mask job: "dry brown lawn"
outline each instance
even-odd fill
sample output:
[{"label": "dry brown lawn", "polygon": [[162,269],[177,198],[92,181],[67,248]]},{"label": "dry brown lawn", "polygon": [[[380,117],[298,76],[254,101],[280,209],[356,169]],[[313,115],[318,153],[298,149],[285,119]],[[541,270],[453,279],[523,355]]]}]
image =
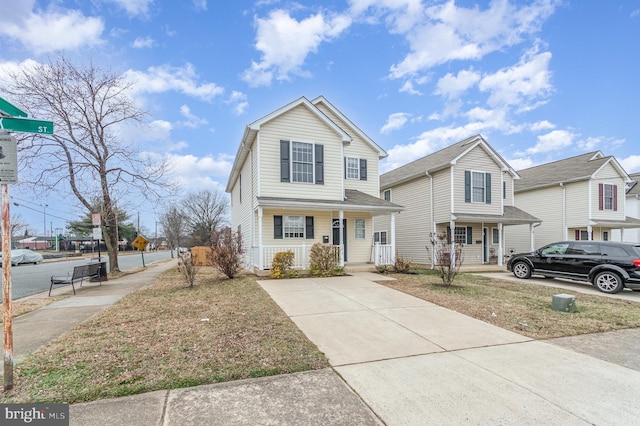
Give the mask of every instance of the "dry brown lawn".
[{"label": "dry brown lawn", "polygon": [[640,303],[579,293],[575,293],[578,312],[573,313],[559,312],[551,309],[552,295],[560,293],[572,293],[568,290],[531,284],[492,279],[468,273],[462,273],[457,276],[452,286],[444,287],[439,277],[432,271],[422,271],[417,274],[391,274],[397,281],[383,281],[379,283],[447,308],[535,339],[543,339],[617,330],[622,329],[640,327]]},{"label": "dry brown lawn", "polygon": [[133,394],[161,389],[167,389],[323,368],[328,366],[328,361],[261,288],[253,276],[241,276],[232,280],[224,278],[211,268],[202,268],[193,287],[188,287],[175,269],[163,274],[154,285],[129,295],[97,316],[77,327],[61,339],[28,357],[16,367],[14,390],[4,396],[1,402],[78,402]]}]

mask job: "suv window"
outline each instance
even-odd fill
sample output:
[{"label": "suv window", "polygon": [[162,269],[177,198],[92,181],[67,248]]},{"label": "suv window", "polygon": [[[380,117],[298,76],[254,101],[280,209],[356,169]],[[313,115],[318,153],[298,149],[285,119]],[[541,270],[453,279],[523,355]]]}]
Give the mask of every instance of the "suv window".
[{"label": "suv window", "polygon": [[602,251],[603,255],[611,257],[624,257],[628,256],[628,254],[626,250],[622,247],[618,246],[612,246],[606,245],[602,247]]},{"label": "suv window", "polygon": [[569,243],[555,243],[541,249],[541,254],[544,255],[561,255],[565,254],[569,245]]},{"label": "suv window", "polygon": [[600,256],[600,245],[592,243],[575,243],[567,250],[566,254],[577,255],[595,255]]}]

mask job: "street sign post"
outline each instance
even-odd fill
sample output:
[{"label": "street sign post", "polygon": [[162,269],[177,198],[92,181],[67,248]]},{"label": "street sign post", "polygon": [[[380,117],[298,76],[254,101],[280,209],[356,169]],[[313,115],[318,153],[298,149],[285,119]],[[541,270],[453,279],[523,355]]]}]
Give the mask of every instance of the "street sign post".
[{"label": "street sign post", "polygon": [[44,134],[54,134],[54,127],[53,122],[49,121],[37,120],[22,118],[16,118],[0,117],[0,130]]},{"label": "street sign post", "polygon": [[14,105],[12,104],[0,97],[0,111],[2,111],[8,115],[12,116],[23,117],[27,117],[27,113],[26,113]]}]

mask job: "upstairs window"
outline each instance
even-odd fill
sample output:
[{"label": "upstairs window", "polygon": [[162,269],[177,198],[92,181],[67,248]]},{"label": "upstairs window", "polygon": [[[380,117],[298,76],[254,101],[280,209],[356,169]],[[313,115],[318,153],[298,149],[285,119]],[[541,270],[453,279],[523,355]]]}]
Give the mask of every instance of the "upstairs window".
[{"label": "upstairs window", "polygon": [[360,168],[359,165],[359,158],[347,157],[346,160],[346,175],[347,179],[353,179],[357,180],[360,178],[359,173]]},{"label": "upstairs window", "polygon": [[468,170],[464,172],[465,174],[465,202],[476,203],[482,203],[491,204],[491,174],[483,172],[471,171]]},{"label": "upstairs window", "polygon": [[385,201],[391,201],[391,191],[392,190],[388,189],[383,192],[383,197]]},{"label": "upstairs window", "polygon": [[281,182],[294,182],[307,183],[324,184],[324,154],[323,145],[303,142],[284,140],[280,140],[280,174]]},{"label": "upstairs window", "polygon": [[608,210],[617,211],[617,185],[607,184],[599,184],[599,210]]},{"label": "upstairs window", "polygon": [[292,178],[293,182],[298,182],[313,183],[313,145],[309,143],[297,142],[292,142]]}]

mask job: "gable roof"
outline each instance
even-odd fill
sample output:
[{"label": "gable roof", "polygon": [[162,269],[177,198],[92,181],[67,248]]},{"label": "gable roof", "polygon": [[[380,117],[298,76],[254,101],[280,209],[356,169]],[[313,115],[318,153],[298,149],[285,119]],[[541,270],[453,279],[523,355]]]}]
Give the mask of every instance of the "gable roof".
[{"label": "gable roof", "polygon": [[323,104],[334,114],[338,117],[352,129],[356,133],[368,144],[370,145],[372,149],[378,153],[379,159],[386,158],[388,154],[367,135],[360,129],[349,119],[332,104],[323,96],[319,96],[311,101],[313,105]]},{"label": "gable roof", "polygon": [[380,188],[383,189],[412,180],[418,177],[455,165],[457,161],[473,149],[478,146],[482,147],[493,159],[497,163],[501,166],[503,170],[508,171],[517,180],[518,174],[486,141],[482,136],[478,134],[463,140],[419,159],[400,167],[390,171],[380,176]]},{"label": "gable roof", "polygon": [[558,185],[561,183],[577,182],[592,179],[600,170],[608,164],[612,165],[627,182],[631,179],[613,156],[605,156],[599,151],[595,151],[517,171],[520,175],[521,179],[515,183],[514,190],[516,192],[524,191]]},{"label": "gable roof", "polygon": [[350,143],[353,139],[346,132],[330,119],[304,96],[303,96],[274,111],[251,123],[246,126],[234,162],[226,188],[226,192],[231,192],[232,187],[238,177],[241,167],[245,160],[256,137],[256,136],[262,125],[274,119],[299,106],[304,106],[321,121],[325,123],[330,128],[341,138],[342,142]]},{"label": "gable roof", "polygon": [[639,196],[640,194],[640,173],[637,173],[633,174],[629,174],[629,178],[633,181],[628,183],[628,188],[627,186],[626,194],[629,195]]}]

